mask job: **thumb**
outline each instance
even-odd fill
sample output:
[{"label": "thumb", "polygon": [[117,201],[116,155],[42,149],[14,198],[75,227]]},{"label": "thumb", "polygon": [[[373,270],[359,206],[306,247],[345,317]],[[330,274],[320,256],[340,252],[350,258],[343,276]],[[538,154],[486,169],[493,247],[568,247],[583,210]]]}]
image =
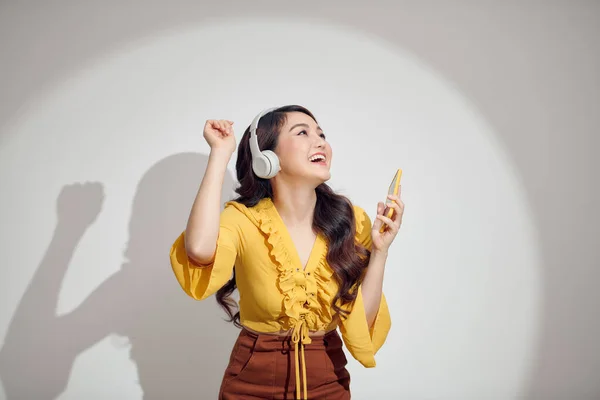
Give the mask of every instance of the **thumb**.
[{"label": "thumb", "polygon": [[[382,224],[382,222],[380,219],[376,218],[375,218],[372,224],[372,229],[375,230],[379,230]],[[377,215],[381,215],[383,213],[384,209],[384,205],[382,202],[378,202],[377,207]]]}]

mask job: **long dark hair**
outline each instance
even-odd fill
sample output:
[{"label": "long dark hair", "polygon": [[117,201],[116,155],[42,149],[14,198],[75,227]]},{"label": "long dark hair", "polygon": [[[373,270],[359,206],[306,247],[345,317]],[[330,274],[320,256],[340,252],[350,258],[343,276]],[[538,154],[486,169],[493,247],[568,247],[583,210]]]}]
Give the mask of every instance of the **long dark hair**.
[{"label": "long dark hair", "polygon": [[[335,193],[327,184],[323,183],[315,189],[317,197],[312,228],[326,238],[328,249],[326,259],[339,286],[339,289],[331,304],[336,312],[342,315],[348,313],[342,308],[356,299],[358,286],[361,282],[370,257],[370,251],[355,241],[355,218],[351,201],[347,197]],[[236,165],[237,179],[241,185],[234,191],[239,195],[233,200],[251,208],[264,198],[274,198],[270,180],[257,177],[252,171],[252,158],[249,145],[250,131],[248,126],[239,144]],[[302,106],[292,105],[280,108],[262,117],[257,128],[258,143],[261,150],[274,150],[277,145],[280,131],[286,121],[286,112],[301,112],[316,120],[313,114]],[[234,269],[233,278],[216,293],[217,302],[224,308],[230,319],[237,327],[241,327],[239,311],[234,314],[237,303],[229,297],[237,287]]]}]

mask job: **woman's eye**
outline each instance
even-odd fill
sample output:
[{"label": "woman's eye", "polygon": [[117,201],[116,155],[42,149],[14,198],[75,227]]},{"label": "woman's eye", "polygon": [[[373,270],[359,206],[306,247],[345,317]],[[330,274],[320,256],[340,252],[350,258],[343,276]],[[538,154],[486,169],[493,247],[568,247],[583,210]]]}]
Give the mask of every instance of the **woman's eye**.
[{"label": "woman's eye", "polygon": [[[307,131],[305,130],[303,130],[299,132],[298,135],[305,134],[307,134]],[[320,136],[324,139],[326,139],[326,135],[323,133],[321,133]]]}]

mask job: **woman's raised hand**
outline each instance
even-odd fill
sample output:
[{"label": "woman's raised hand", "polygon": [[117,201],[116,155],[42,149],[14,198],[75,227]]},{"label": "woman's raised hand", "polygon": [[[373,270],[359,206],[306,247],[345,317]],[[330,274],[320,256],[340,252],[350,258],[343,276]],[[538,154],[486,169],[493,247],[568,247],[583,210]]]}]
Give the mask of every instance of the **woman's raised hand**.
[{"label": "woman's raised hand", "polygon": [[203,136],[211,148],[211,150],[218,151],[225,151],[231,154],[236,150],[236,142],[233,129],[233,121],[225,120],[207,120],[204,129]]}]

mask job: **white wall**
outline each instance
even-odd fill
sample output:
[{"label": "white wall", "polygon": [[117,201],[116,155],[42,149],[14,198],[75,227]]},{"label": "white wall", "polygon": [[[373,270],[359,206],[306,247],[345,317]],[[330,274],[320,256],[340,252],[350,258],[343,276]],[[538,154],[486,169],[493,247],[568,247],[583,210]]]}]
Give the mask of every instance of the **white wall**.
[{"label": "white wall", "polygon": [[[595,158],[600,60],[598,47],[600,6],[597,2],[498,3],[446,2],[338,4],[263,2],[231,2],[224,6],[178,1],[49,5],[0,5],[0,186],[0,237],[5,267],[0,270],[0,378],[5,398],[115,399],[160,398],[215,398],[236,332],[213,299],[198,303],[186,297],[173,278],[166,255],[171,242],[182,229],[209,153],[200,131],[206,118],[227,118],[236,121],[238,138],[260,108],[297,102],[314,111],[328,135],[334,151],[331,185],[373,215],[396,167],[404,168],[403,195],[407,207],[403,228],[390,253],[385,284],[394,326],[373,370],[350,360],[353,398],[450,399],[590,399],[600,397],[600,352],[594,339],[600,336],[598,316],[598,215],[593,200],[599,197],[592,176],[598,163]],[[235,154],[223,192],[223,200],[233,195]]]}]

